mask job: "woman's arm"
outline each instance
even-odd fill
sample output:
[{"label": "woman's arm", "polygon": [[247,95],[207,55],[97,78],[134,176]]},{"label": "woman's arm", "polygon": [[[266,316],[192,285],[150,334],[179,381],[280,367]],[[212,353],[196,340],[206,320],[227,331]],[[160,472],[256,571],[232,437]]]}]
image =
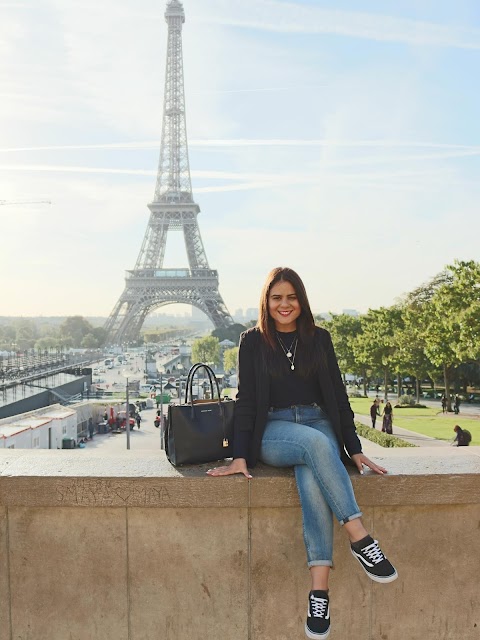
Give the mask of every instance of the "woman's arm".
[{"label": "woman's arm", "polygon": [[243,333],[240,339],[238,357],[238,389],[236,397],[234,420],[234,441],[233,448],[234,458],[248,458],[249,449],[252,433],[254,428],[256,413],[256,388],[255,379],[254,356],[251,333]]},{"label": "woman's arm", "polygon": [[351,457],[355,454],[362,453],[361,443],[356,432],[354,420],[354,415],[350,405],[336,357],[331,337],[328,331],[324,330],[324,344],[327,360],[328,369],[334,390],[337,404],[339,410],[341,426],[344,443],[348,453]]}]

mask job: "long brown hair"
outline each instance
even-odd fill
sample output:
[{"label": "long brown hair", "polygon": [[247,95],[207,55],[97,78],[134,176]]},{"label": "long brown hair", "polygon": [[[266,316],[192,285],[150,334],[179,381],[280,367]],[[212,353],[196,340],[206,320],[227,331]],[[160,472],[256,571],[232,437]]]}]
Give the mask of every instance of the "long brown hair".
[{"label": "long brown hair", "polygon": [[261,295],[259,309],[259,317],[257,322],[257,326],[265,342],[274,350],[277,348],[274,319],[270,316],[268,305],[269,297],[272,287],[279,282],[284,281],[288,282],[293,286],[299,303],[301,308],[301,312],[296,322],[298,335],[301,342],[308,343],[314,333],[315,327],[315,323],[308,299],[304,284],[299,276],[293,269],[286,267],[276,267],[270,271],[266,279]]}]

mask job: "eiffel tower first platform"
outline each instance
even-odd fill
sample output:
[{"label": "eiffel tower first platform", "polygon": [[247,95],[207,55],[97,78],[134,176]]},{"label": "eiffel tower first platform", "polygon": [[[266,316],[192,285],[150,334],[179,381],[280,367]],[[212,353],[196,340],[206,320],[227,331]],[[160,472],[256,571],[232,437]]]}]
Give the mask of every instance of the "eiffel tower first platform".
[{"label": "eiffel tower first platform", "polygon": [[[161,306],[174,303],[184,303],[192,305],[203,311],[217,328],[224,328],[234,323],[219,292],[217,271],[209,267],[197,220],[200,209],[193,199],[190,174],[186,128],[182,47],[181,31],[185,18],[182,3],[178,0],[168,0],[165,16],[168,27],[168,37],[163,119],[159,165],[154,200],[148,207],[151,213],[146,232],[134,269],[127,271],[125,289],[105,324],[107,335],[105,344],[120,344],[137,340],[146,316],[155,309]],[[183,230],[189,268],[165,269],[163,265],[168,232],[172,230]]]}]

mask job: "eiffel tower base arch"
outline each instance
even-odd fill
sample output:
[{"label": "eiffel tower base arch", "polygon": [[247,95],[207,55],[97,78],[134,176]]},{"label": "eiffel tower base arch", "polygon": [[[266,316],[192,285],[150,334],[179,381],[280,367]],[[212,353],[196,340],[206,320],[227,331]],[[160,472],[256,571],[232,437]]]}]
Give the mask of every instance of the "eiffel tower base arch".
[{"label": "eiffel tower base arch", "polygon": [[203,312],[211,321],[215,328],[225,328],[232,324],[232,319],[219,292],[218,283],[218,275],[216,270],[204,269],[192,271],[187,269],[161,269],[148,274],[132,271],[128,272],[125,289],[105,326],[107,333],[107,344],[119,344],[138,340],[142,326],[148,314],[163,305],[184,303],[194,306]]}]

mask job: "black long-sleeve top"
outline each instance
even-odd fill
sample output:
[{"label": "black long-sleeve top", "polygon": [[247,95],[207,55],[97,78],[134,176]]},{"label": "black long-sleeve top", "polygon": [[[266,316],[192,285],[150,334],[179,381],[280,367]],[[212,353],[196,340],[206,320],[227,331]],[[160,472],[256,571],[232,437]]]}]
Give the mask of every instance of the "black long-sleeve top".
[{"label": "black long-sleeve top", "polygon": [[[240,338],[238,365],[238,390],[235,408],[234,435],[234,458],[245,458],[249,467],[254,467],[258,459],[263,433],[266,425],[270,398],[270,385],[269,376],[263,365],[262,349],[266,348],[259,330],[255,327],[243,333]],[[314,339],[325,357],[321,357],[316,375],[322,398],[322,405],[332,423],[342,454],[342,460],[347,464],[351,463],[344,449],[351,455],[361,452],[361,444],[356,432],[353,413],[351,409],[335,355],[330,335],[325,329],[316,327]]]}]

